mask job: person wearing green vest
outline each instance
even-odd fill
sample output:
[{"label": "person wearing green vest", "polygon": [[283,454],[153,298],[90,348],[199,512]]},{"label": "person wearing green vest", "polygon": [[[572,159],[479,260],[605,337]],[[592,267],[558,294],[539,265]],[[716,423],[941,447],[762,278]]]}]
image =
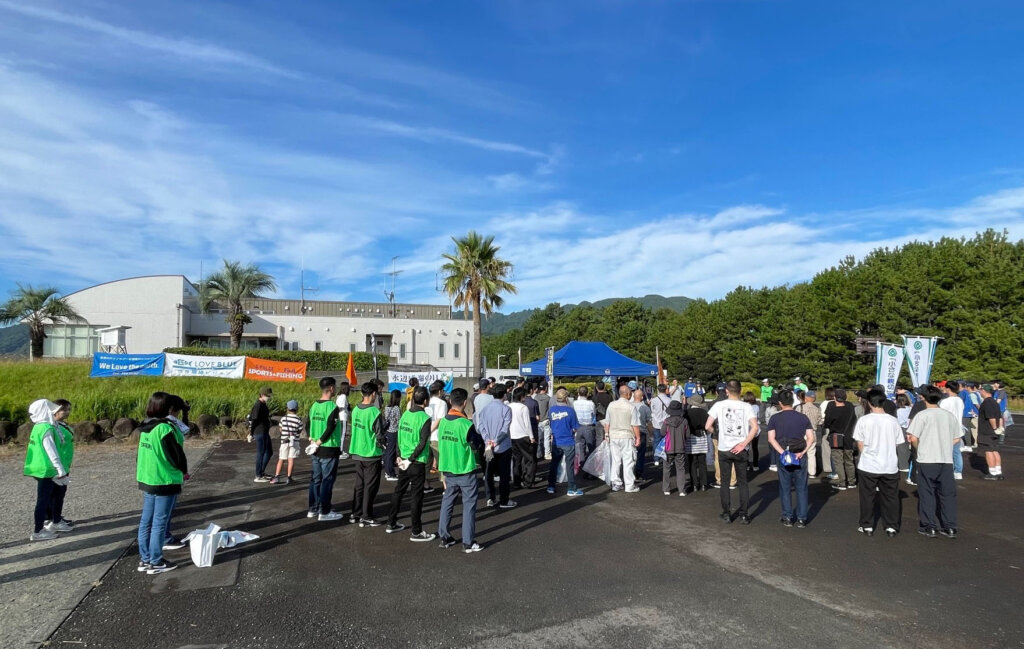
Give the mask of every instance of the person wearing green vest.
[{"label": "person wearing green vest", "polygon": [[312,459],[312,475],[309,488],[307,518],[316,518],[320,521],[334,521],[344,518],[341,513],[333,511],[332,504],[333,490],[337,474],[339,458],[341,454],[342,428],[343,424],[340,418],[340,410],[335,401],[336,379],[328,376],[320,379],[321,398],[312,404],[309,411],[309,432],[311,443],[315,448]]},{"label": "person wearing green vest", "polygon": [[184,481],[189,478],[187,459],[176,427],[168,418],[177,396],[163,392],[155,392],[150,396],[146,409],[146,418],[139,428],[140,435],[137,456],[137,485],[144,495],[142,512],[138,533],[140,560],[137,570],[152,575],[168,572],[177,568],[177,564],[163,557],[163,548],[166,538],[168,522]]},{"label": "person wearing green vest", "polygon": [[[71,409],[71,403],[65,399],[58,399],[53,402],[58,408],[54,414],[57,446],[59,455],[66,470],[69,474],[72,468],[74,452],[74,441],[73,432],[67,422]],[[68,486],[56,485],[47,516],[46,527],[57,532],[71,532],[74,528],[74,522],[63,517],[63,508]]]},{"label": "person wearing green vest", "polygon": [[463,503],[462,510],[462,542],[465,553],[479,552],[483,547],[475,541],[475,522],[479,485],[476,472],[482,461],[481,455],[484,448],[484,440],[476,431],[472,421],[465,416],[464,409],[469,394],[462,388],[456,388],[450,393],[451,408],[447,416],[442,419],[438,427],[438,468],[444,476],[445,489],[442,500],[438,530],[441,548],[448,548],[457,543],[448,531],[457,498],[461,495]]},{"label": "person wearing green vest", "polygon": [[376,407],[377,387],[373,381],[368,381],[361,386],[362,402],[353,409],[351,415],[351,438],[349,448],[350,457],[355,461],[355,475],[350,522],[358,522],[360,527],[376,527],[381,524],[373,518],[373,506],[380,486],[383,450],[386,445],[386,436],[383,419],[380,409]]},{"label": "person wearing green vest", "polygon": [[392,497],[386,532],[390,534],[403,530],[405,526],[398,523],[399,511],[406,492],[411,486],[411,512],[412,533],[410,540],[416,542],[429,542],[436,538],[435,534],[423,532],[421,517],[427,466],[431,456],[429,442],[433,426],[432,418],[425,408],[430,395],[426,388],[417,386],[412,393],[412,406],[399,420],[397,441],[398,449],[398,482]]},{"label": "person wearing green vest", "polygon": [[55,416],[60,407],[47,399],[39,399],[31,404],[28,410],[33,426],[30,436],[24,466],[24,475],[34,478],[37,483],[37,497],[34,512],[34,530],[28,539],[35,541],[56,540],[58,530],[51,517],[51,529],[46,526],[47,517],[52,515],[55,493],[59,489],[66,489],[69,482],[69,474],[63,458],[67,456],[67,450],[61,453],[63,447]]}]

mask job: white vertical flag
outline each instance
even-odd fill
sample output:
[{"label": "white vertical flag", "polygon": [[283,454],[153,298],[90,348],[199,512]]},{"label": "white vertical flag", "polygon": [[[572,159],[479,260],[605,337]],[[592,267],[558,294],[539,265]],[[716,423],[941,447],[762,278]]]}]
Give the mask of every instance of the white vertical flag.
[{"label": "white vertical flag", "polygon": [[900,345],[876,342],[876,384],[884,385],[887,396],[892,397],[895,393],[895,389],[904,355],[904,348]]},{"label": "white vertical flag", "polygon": [[930,375],[934,362],[935,349],[938,341],[938,337],[909,336],[903,335],[907,363],[911,379],[915,388],[928,383],[930,379]]}]

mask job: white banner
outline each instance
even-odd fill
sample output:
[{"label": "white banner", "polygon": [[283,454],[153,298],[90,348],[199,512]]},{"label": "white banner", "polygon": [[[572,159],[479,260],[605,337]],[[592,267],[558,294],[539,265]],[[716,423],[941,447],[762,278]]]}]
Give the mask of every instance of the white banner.
[{"label": "white banner", "polygon": [[885,386],[887,396],[894,397],[895,389],[903,361],[904,353],[903,347],[899,345],[876,342],[876,383]]},{"label": "white banner", "polygon": [[450,372],[407,372],[388,370],[388,374],[389,390],[399,389],[404,391],[409,385],[410,378],[416,378],[420,386],[427,388],[435,381],[439,380],[445,383],[445,392],[450,392],[453,388],[453,374]]},{"label": "white banner", "polygon": [[238,379],[243,379],[245,372],[245,356],[229,357],[196,356],[167,353],[165,361],[164,376],[195,376]]},{"label": "white banner", "polygon": [[910,336],[902,335],[909,372],[914,388],[929,383],[938,339],[933,337]]}]

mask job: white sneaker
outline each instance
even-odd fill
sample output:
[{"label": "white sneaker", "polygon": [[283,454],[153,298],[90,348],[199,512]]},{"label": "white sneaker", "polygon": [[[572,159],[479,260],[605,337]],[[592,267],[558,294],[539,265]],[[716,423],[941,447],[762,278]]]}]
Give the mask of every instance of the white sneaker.
[{"label": "white sneaker", "polygon": [[515,508],[518,504],[517,502],[513,500],[509,500],[508,502],[504,504],[500,504],[499,507],[501,509],[510,509]]},{"label": "white sneaker", "polygon": [[662,493],[666,496],[668,496],[670,495],[670,491],[665,491]]},{"label": "white sneaker", "polygon": [[49,530],[44,527],[41,531],[31,534],[29,538],[30,541],[40,541],[53,540],[59,538],[56,532]]},{"label": "white sneaker", "polygon": [[961,450],[962,453],[966,453],[973,452],[973,447],[971,446],[963,446],[962,445]]},{"label": "white sneaker", "polygon": [[258,483],[266,483],[270,482],[270,478],[268,478],[265,476],[259,476],[254,478],[253,482]]},{"label": "white sneaker", "polygon": [[484,548],[479,544],[474,542],[472,545],[464,545],[464,553],[473,553],[481,551]]},{"label": "white sneaker", "polygon": [[962,473],[958,472],[954,472],[954,479],[957,480],[961,480],[964,478],[963,477]]},{"label": "white sneaker", "polygon": [[770,471],[777,472],[778,470],[777,465],[770,465],[769,468]]},{"label": "white sneaker", "polygon": [[634,487],[629,487],[624,490],[627,493],[636,493],[640,491],[640,487],[632,486]]},{"label": "white sneaker", "polygon": [[493,507],[496,503],[497,502],[492,499],[488,499],[486,503],[486,506],[489,507]]},{"label": "white sneaker", "polygon": [[308,511],[306,515],[306,517],[312,519],[312,518],[316,518],[319,514],[315,511]]},{"label": "white sneaker", "polygon": [[345,517],[343,515],[334,511],[332,511],[326,514],[320,514],[318,517],[318,521],[334,521],[343,519]]}]

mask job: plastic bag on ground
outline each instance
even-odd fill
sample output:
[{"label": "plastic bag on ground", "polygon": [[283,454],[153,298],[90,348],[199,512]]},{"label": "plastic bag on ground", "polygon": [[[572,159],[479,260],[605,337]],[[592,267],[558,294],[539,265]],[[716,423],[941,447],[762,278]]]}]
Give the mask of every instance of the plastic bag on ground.
[{"label": "plastic bag on ground", "polygon": [[228,548],[260,538],[256,535],[240,531],[222,531],[219,525],[211,523],[205,529],[191,531],[183,540],[189,543],[192,562],[198,567],[208,567],[212,566],[216,551],[220,548]]}]

